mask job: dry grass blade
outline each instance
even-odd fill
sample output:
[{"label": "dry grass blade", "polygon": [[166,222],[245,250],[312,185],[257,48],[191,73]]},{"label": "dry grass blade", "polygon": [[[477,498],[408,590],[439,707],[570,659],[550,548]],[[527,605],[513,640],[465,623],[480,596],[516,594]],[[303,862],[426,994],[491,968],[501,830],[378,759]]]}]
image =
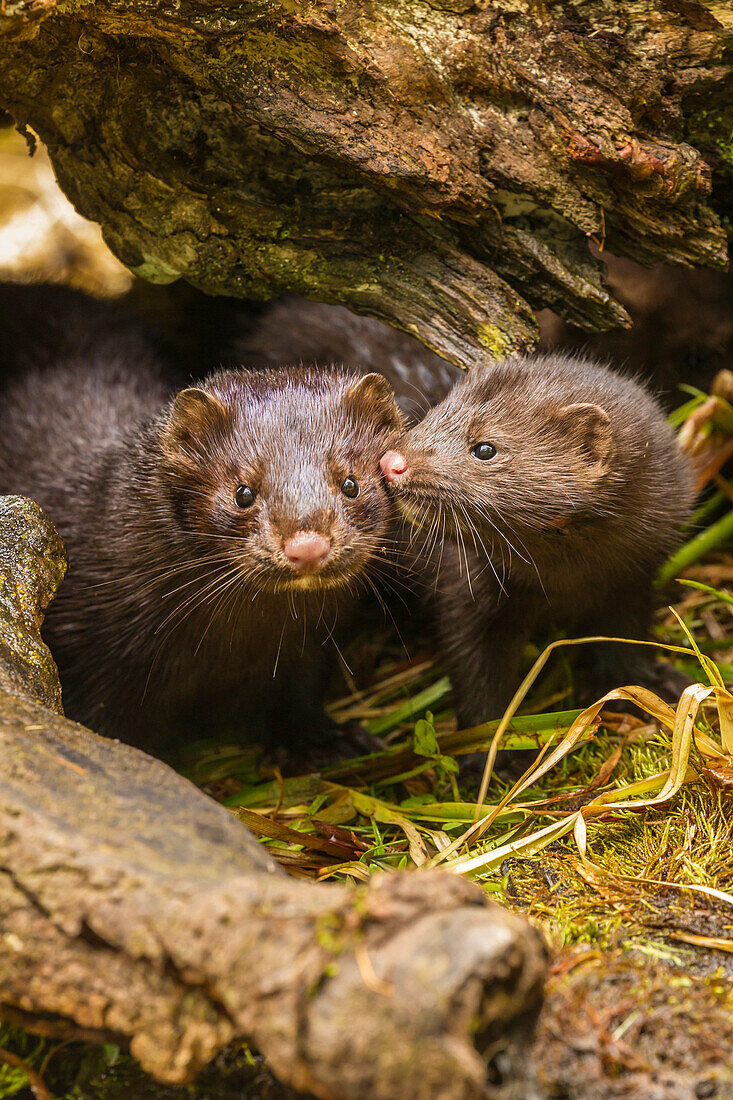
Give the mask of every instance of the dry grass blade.
[{"label": "dry grass blade", "polygon": [[[499,745],[509,723],[552,654],[558,648],[600,642],[608,642],[648,646],[690,656],[699,657],[699,650],[656,642],[651,642],[606,636],[589,636],[584,638],[558,640],[549,644],[539,656],[517,690],[497,728],[489,751],[479,791],[475,816],[478,820],[486,796]],[[531,782],[535,781],[573,748],[582,733],[589,728],[601,710],[604,702],[611,698],[627,698],[623,695],[611,695],[583,711],[573,724],[566,738],[547,759],[542,770],[538,771],[536,767],[521,780],[531,775]],[[641,688],[629,688],[635,695],[630,701],[637,702],[647,711],[666,723],[671,724],[672,709],[649,690]],[[488,825],[493,820],[489,814]]]},{"label": "dry grass blade", "polygon": [[713,937],[675,931],[670,933],[673,938],[688,944],[709,949],[733,953],[733,940],[726,939],[719,937]]},{"label": "dry grass blade", "polygon": [[353,858],[355,848],[360,847],[359,842],[349,843],[342,838],[336,839],[334,834],[327,838],[291,828],[262,814],[243,808],[239,808],[237,814],[257,836],[298,845],[311,850],[324,853],[337,858]]},{"label": "dry grass blade", "polygon": [[[669,801],[685,783],[697,779],[698,771],[689,765],[693,746],[705,760],[733,764],[725,739],[729,732],[727,721],[733,707],[733,696],[723,684],[715,682],[709,685],[693,684],[684,690],[675,710],[648,689],[629,687],[610,692],[580,714],[566,736],[545,760],[540,753],[536,762],[511,788],[499,804],[455,841],[450,849],[438,854],[432,862],[448,861],[448,866],[459,873],[471,873],[496,867],[509,855],[536,851],[572,830],[581,857],[588,862],[586,821],[613,810],[636,811],[661,805]],[[672,732],[671,764],[668,769],[646,779],[597,795],[587,804],[556,824],[544,827],[514,842],[471,858],[449,858],[469,840],[477,840],[494,822],[497,810],[507,808],[518,795],[534,784],[568,753],[579,737],[595,723],[604,705],[611,700],[624,700],[635,703],[655,717]],[[720,745],[696,728],[702,704],[710,698],[716,699],[721,740]],[[701,886],[687,886],[726,901],[733,901],[730,895]],[[698,650],[696,655],[713,680],[721,680],[717,669],[709,669],[710,662]],[[650,789],[657,792],[645,798],[633,797]],[[596,873],[603,873],[600,868],[589,863]]]}]

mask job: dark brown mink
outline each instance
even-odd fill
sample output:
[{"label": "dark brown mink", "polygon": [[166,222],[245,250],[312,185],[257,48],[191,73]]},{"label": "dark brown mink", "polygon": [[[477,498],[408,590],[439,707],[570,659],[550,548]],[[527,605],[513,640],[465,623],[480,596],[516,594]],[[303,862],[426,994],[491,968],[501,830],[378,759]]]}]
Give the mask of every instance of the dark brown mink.
[{"label": "dark brown mink", "polygon": [[[553,625],[577,635],[646,638],[654,605],[653,580],[660,564],[674,546],[693,499],[692,472],[657,401],[637,382],[581,356],[539,355],[523,359],[513,358],[468,376],[406,436],[401,451],[383,456],[382,468],[406,517],[425,530],[426,554],[434,541],[449,536],[441,552],[435,553],[437,626],[443,654],[454,687],[458,720],[464,728],[501,716],[518,685],[520,661],[525,645],[537,630]],[[640,679],[654,682],[654,668],[644,668],[644,648],[610,644],[591,647],[591,685],[599,693]]]},{"label": "dark brown mink", "polygon": [[172,398],[158,365],[138,341],[94,344],[87,333],[80,342],[85,352],[39,361],[30,353],[26,370],[11,377],[0,407],[0,492],[30,495],[44,507],[65,541],[71,564],[47,619],[43,632],[59,665],[66,714],[95,729],[155,752],[222,727],[298,749],[306,739],[330,730],[321,706],[322,657],[337,657],[330,636],[384,546],[394,510],[379,470],[380,455],[396,441],[401,421],[388,384],[379,376],[356,377],[342,370],[224,371]]}]

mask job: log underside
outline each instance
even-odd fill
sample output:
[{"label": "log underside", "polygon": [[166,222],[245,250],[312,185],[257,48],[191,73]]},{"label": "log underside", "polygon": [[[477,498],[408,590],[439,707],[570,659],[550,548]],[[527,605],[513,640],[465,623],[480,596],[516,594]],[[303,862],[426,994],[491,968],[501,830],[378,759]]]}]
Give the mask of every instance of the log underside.
[{"label": "log underside", "polygon": [[287,291],[344,304],[415,333],[447,358],[466,366],[535,344],[534,309],[547,306],[588,330],[624,324],[628,315],[601,283],[601,264],[588,254],[588,239],[647,264],[725,265],[727,246],[723,222],[733,214],[733,22],[725,4],[692,0],[574,0],[548,5],[522,0],[393,0],[373,5],[357,0],[259,0],[255,3],[154,0],[8,0],[0,17],[0,102],[46,141],[61,185],[81,212],[101,222],[111,247],[134,271],[154,281],[182,278],[210,293],[268,298]]}]

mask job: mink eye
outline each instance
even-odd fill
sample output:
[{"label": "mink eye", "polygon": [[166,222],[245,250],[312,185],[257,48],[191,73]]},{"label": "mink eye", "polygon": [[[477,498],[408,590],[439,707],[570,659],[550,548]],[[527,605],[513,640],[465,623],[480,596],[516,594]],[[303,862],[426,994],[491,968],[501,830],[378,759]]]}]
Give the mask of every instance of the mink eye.
[{"label": "mink eye", "polygon": [[482,461],[488,460],[494,457],[497,452],[495,447],[489,442],[480,442],[473,447],[471,452],[474,457]]},{"label": "mink eye", "polygon": [[353,476],[348,476],[342,484],[341,489],[342,493],[349,498],[354,498],[358,497],[360,490],[358,483]]},{"label": "mink eye", "polygon": [[234,495],[235,502],[237,506],[243,509],[250,507],[253,503],[255,499],[255,493],[251,488],[245,485],[239,485],[236,489]]}]

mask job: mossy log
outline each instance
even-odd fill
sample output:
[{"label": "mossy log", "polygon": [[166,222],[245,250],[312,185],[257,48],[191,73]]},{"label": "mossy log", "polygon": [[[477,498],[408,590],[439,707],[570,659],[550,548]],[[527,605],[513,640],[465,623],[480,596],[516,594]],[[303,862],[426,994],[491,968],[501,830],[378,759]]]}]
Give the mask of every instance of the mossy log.
[{"label": "mossy log", "polygon": [[727,248],[724,225],[733,212],[733,18],[726,0],[568,0],[564,4],[521,0],[260,0],[245,4],[226,0],[6,0],[0,11],[0,103],[46,142],[61,185],[82,213],[101,222],[109,244],[130,268],[154,282],[182,278],[210,293],[269,298],[286,291],[345,305],[413,332],[446,357],[465,366],[533,344],[537,335],[532,310],[548,306],[588,330],[627,323],[626,312],[605,288],[587,240],[647,264],[725,265]]},{"label": "mossy log", "polygon": [[486,1068],[477,1048],[514,1049],[527,1038],[542,995],[545,961],[541,939],[525,920],[487,902],[483,890],[447,872],[375,876],[365,888],[288,879],[240,821],[158,760],[120,743],[102,738],[63,718],[55,666],[39,634],[43,614],[64,572],[64,549],[46,517],[30,500],[0,497],[0,1013],[43,1031],[127,1041],[145,1070],[164,1082],[186,1081],[234,1037],[246,1038],[261,1050],[280,1079],[299,1089],[340,1100],[485,1097]]}]

